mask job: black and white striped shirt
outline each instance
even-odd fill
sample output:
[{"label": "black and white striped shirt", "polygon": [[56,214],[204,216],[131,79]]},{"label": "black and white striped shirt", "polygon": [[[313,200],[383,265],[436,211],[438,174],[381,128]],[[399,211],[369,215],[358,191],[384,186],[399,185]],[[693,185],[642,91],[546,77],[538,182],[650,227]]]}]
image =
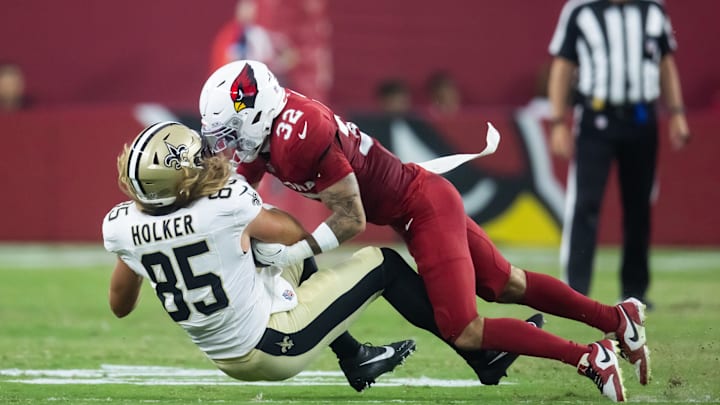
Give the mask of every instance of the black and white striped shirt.
[{"label": "black and white striped shirt", "polygon": [[675,51],[676,45],[669,19],[664,9],[662,1],[645,0],[612,1],[608,0],[568,0],[562,11],[549,50],[552,55],[565,58],[578,65],[578,78],[577,89],[581,96],[596,103],[619,106],[640,103],[650,103],[656,100],[660,93],[660,61],[667,54]]}]

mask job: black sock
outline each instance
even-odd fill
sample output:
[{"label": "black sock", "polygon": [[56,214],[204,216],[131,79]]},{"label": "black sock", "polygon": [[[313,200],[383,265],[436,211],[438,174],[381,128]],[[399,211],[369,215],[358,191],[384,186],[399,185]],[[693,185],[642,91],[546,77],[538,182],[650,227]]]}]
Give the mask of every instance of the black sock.
[{"label": "black sock", "polygon": [[361,345],[350,333],[346,331],[333,341],[330,345],[330,347],[335,354],[338,359],[351,358],[358,354]]},{"label": "black sock", "polygon": [[[329,345],[330,347],[336,355],[338,359],[348,358],[356,355],[360,347],[360,343],[348,332],[344,332]],[[303,271],[301,275],[300,282],[301,283],[308,279],[313,274],[319,270],[313,256],[304,260]]]}]

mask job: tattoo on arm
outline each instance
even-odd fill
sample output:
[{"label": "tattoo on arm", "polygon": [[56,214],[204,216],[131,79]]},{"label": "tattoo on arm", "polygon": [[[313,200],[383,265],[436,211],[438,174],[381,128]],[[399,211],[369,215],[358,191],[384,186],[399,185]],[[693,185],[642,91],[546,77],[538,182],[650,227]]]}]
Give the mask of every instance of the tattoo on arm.
[{"label": "tattoo on arm", "polygon": [[[360,191],[354,174],[350,174],[335,184],[324,190],[320,193],[320,197],[324,204],[333,212],[325,221],[335,234],[340,243],[345,242],[364,230],[366,222],[365,213],[360,196]],[[315,246],[311,242],[311,247],[315,250]]]}]

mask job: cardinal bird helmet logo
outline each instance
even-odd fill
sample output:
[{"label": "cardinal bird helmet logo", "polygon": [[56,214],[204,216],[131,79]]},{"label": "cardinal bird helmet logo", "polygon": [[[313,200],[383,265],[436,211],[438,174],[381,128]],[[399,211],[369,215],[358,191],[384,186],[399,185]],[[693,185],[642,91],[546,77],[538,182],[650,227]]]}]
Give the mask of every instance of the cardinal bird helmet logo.
[{"label": "cardinal bird helmet logo", "polygon": [[258,94],[258,87],[253,68],[247,63],[240,73],[233,82],[230,89],[230,95],[234,104],[235,111],[238,112],[246,108],[253,108],[255,105],[255,101]]}]

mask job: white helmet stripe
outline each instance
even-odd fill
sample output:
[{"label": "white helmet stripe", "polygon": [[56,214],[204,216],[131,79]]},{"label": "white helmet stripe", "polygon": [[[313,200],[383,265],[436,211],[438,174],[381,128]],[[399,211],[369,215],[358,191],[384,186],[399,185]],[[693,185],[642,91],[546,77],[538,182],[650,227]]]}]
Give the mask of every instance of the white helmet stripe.
[{"label": "white helmet stripe", "polygon": [[151,138],[161,129],[170,125],[178,124],[177,122],[159,122],[149,127],[140,134],[132,146],[130,150],[128,166],[128,176],[136,192],[141,199],[147,199],[141,184],[138,180],[140,160],[144,150]]}]

